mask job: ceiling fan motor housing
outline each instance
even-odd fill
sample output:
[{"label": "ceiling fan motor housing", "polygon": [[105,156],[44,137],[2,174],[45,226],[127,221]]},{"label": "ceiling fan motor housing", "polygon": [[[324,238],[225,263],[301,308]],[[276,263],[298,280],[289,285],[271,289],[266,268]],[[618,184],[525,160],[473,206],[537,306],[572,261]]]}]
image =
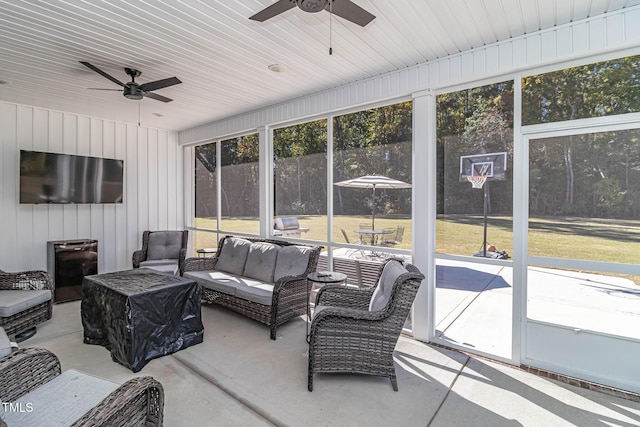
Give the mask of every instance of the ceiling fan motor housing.
[{"label": "ceiling fan motor housing", "polygon": [[297,4],[299,8],[306,12],[316,13],[321,11],[325,9],[325,7],[329,4],[329,0],[296,0],[296,4]]},{"label": "ceiling fan motor housing", "polygon": [[133,83],[128,83],[124,88],[123,93],[124,95],[127,99],[140,100],[143,98],[143,94],[142,90],[140,90],[137,84]]}]

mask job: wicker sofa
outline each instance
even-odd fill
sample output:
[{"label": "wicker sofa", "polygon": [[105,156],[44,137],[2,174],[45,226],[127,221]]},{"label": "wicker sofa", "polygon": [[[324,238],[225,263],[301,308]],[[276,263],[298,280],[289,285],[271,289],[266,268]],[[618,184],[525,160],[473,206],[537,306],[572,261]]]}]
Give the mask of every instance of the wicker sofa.
[{"label": "wicker sofa", "polygon": [[240,238],[226,235],[219,242],[216,256],[211,258],[188,258],[185,262],[183,276],[195,280],[203,287],[203,301],[221,305],[269,326],[271,339],[275,340],[277,327],[295,317],[306,314],[307,306],[307,275],[315,271],[322,246],[295,245],[289,242],[264,239]]},{"label": "wicker sofa", "polygon": [[15,351],[0,359],[0,400],[5,403],[0,408],[0,427],[31,425],[116,426],[122,427],[143,426],[163,426],[164,392],[161,383],[150,377],[139,377],[130,380],[121,385],[117,383],[73,370],[68,370],[62,373],[60,363],[57,357],[47,350],[38,348],[26,348]]}]

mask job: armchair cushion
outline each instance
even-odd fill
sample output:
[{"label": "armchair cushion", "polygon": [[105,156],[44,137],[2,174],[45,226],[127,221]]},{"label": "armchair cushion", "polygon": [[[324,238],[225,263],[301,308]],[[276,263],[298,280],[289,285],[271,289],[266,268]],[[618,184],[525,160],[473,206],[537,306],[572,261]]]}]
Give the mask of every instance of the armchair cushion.
[{"label": "armchair cushion", "polygon": [[40,427],[45,419],[48,426],[69,426],[98,404],[111,393],[117,389],[120,384],[77,371],[71,369],[65,372],[15,401],[23,408],[33,407],[33,411],[7,411],[4,415],[4,421],[10,426]]},{"label": "armchair cushion", "polygon": [[243,273],[248,254],[251,244],[251,242],[245,239],[234,237],[225,239],[222,250],[219,254],[215,267],[216,270],[222,271],[241,276]]},{"label": "armchair cushion", "polygon": [[182,248],[183,231],[156,231],[149,234],[149,240],[147,252],[147,260],[174,259],[178,259]]},{"label": "armchair cushion", "polygon": [[277,245],[265,242],[253,242],[250,246],[243,275],[247,277],[254,278],[269,283],[273,282],[273,277],[278,253],[280,248]]},{"label": "armchair cushion", "polygon": [[[12,352],[12,347],[11,342],[8,337],[5,331],[1,326],[0,329],[0,358],[4,357]],[[0,414],[2,409],[0,406]]]},{"label": "armchair cushion", "polygon": [[283,277],[290,276],[299,276],[305,272],[309,263],[309,257],[313,249],[312,247],[291,245],[283,247],[279,250],[276,262],[273,280],[277,281]]},{"label": "armchair cushion", "polygon": [[168,266],[173,266],[177,267],[178,265],[178,259],[160,259],[156,260],[140,261],[140,267],[147,267]]},{"label": "armchair cushion", "polygon": [[0,290],[0,317],[9,317],[28,309],[51,300],[52,296],[51,290]]},{"label": "armchair cushion", "polygon": [[378,311],[384,309],[390,299],[393,286],[396,280],[401,274],[408,273],[407,269],[398,261],[392,260],[387,262],[383,269],[377,285],[370,300],[369,311]]}]

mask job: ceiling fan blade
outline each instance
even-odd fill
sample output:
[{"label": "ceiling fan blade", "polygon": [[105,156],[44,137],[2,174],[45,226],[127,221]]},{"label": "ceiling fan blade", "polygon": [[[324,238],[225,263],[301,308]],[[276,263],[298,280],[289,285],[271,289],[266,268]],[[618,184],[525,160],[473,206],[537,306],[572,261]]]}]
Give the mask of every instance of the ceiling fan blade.
[{"label": "ceiling fan blade", "polygon": [[150,92],[144,92],[143,96],[146,97],[160,101],[165,102],[165,103],[173,101],[172,99],[166,97]]},{"label": "ceiling fan blade", "polygon": [[340,17],[363,27],[364,27],[377,17],[349,0],[332,0],[331,4],[326,6],[325,10],[330,11],[331,8],[332,13]]},{"label": "ceiling fan blade", "polygon": [[121,92],[123,91],[119,89],[115,89],[99,88],[86,88],[89,90],[94,90],[111,91],[116,91]]},{"label": "ceiling fan blade", "polygon": [[88,68],[101,75],[115,83],[125,88],[125,84],[96,67],[91,64],[87,62],[80,61],[80,63],[84,65]]},{"label": "ceiling fan blade", "polygon": [[159,80],[145,83],[140,85],[139,88],[145,92],[159,89],[182,83],[179,79],[175,77]]},{"label": "ceiling fan blade", "polygon": [[249,19],[261,22],[263,22],[280,14],[295,7],[295,2],[292,0],[280,0],[275,3],[252,16]]}]

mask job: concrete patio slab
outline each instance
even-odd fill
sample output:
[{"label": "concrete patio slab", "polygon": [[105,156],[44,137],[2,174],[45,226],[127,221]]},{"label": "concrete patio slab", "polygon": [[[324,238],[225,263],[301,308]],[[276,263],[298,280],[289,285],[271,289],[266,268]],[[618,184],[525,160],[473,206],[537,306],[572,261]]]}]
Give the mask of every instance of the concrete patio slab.
[{"label": "concrete patio slab", "polygon": [[495,427],[500,426],[582,426],[640,426],[640,414],[637,403],[618,400],[614,397],[592,391],[559,384],[554,381],[540,377],[532,376],[525,372],[492,362],[471,358],[458,378],[438,413],[429,425],[430,427],[475,426]]},{"label": "concrete patio slab", "polygon": [[165,390],[165,426],[215,425],[220,426],[296,426],[300,425],[379,426],[463,426],[618,425],[623,426],[640,425],[640,404],[542,378],[511,367],[472,358],[458,352],[428,345],[405,337],[400,337],[395,354],[399,391],[394,392],[388,379],[361,375],[317,374],[314,378],[314,392],[307,392],[307,345],[304,338],[307,325],[302,319],[292,321],[279,328],[277,341],[269,340],[268,327],[217,306],[202,306],[205,335],[203,343],[152,361],[136,374],[111,360],[109,351],[101,347],[83,344],[79,301],[54,305],[54,319],[38,327],[38,333],[20,345],[48,348],[60,358],[64,370],[72,368],[120,382],[141,375],[151,375],[161,382]]}]

